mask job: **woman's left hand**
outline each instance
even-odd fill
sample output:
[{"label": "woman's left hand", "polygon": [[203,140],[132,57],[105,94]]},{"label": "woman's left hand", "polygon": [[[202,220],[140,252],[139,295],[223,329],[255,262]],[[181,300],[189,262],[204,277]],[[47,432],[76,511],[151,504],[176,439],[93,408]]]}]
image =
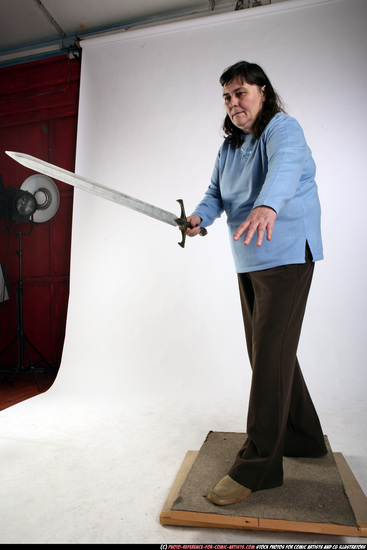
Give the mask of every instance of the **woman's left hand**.
[{"label": "woman's left hand", "polygon": [[266,231],[268,241],[272,239],[273,228],[277,214],[271,207],[261,206],[252,210],[246,221],[239,226],[233,236],[233,238],[236,242],[246,231],[246,236],[244,240],[244,245],[249,245],[253,236],[257,231],[257,246],[261,246]]}]

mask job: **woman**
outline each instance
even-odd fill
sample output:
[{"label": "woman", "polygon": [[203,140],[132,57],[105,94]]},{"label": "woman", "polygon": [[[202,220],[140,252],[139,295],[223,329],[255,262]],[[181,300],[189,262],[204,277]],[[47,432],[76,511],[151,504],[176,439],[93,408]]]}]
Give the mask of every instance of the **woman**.
[{"label": "woman", "polygon": [[320,207],[315,180],[315,164],[300,125],[283,111],[280,100],[262,68],[255,64],[242,61],[225,70],[220,79],[227,114],[223,126],[225,138],[217,157],[211,183],[204,197],[188,220],[191,225],[186,234],[193,237],[200,232],[200,224],[208,226],[225,211],[238,279],[248,352],[252,370],[252,379],[247,422],[247,438],[228,474],[216,484],[207,497],[218,506],[243,501],[251,492],[280,486],[283,482],[282,456],[305,457],[320,457],[327,453],[321,425],[304,381],[296,355],[300,333],[315,262],[323,258],[320,224]]}]

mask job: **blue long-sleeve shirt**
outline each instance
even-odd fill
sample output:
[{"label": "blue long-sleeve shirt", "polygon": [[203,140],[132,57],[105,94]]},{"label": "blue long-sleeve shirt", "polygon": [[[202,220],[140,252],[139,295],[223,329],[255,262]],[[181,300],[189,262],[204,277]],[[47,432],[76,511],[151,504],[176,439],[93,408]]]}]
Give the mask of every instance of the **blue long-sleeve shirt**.
[{"label": "blue long-sleeve shirt", "polygon": [[[244,134],[242,146],[235,148],[224,141],[218,153],[211,181],[203,199],[195,209],[194,213],[202,218],[202,226],[209,226],[224,212],[226,213],[231,245],[237,273],[250,272],[285,265],[305,262],[305,245],[307,240],[314,261],[323,259],[323,253],[320,222],[321,212],[315,179],[316,167],[301,127],[295,119],[283,113],[277,113],[268,124],[257,141],[251,134]],[[277,212],[271,241],[263,240],[261,247],[256,247],[256,234],[247,246],[243,245],[244,236],[237,241],[233,241],[233,235],[239,225],[245,221],[252,209],[259,206],[269,206]]]}]

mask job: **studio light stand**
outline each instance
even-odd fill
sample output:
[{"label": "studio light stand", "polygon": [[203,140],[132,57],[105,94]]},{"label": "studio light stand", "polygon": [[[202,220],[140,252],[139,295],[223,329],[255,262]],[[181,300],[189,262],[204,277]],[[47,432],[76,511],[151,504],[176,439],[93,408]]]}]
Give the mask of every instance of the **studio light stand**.
[{"label": "studio light stand", "polygon": [[[0,354],[0,358],[10,347],[15,346],[14,359],[14,365],[15,363],[16,353],[18,350],[18,357],[17,364],[15,369],[0,369],[1,373],[12,374],[14,380],[18,373],[25,373],[29,371],[32,373],[39,392],[41,391],[36,375],[35,365],[31,358],[27,344],[33,348],[41,359],[47,366],[51,367],[51,366],[38,350],[26,336],[24,332],[23,321],[23,291],[22,268],[22,236],[30,234],[33,228],[33,220],[31,220],[31,229],[26,233],[18,232],[14,232],[7,226],[9,232],[18,236],[19,248],[16,252],[19,258],[18,263],[18,285],[16,291],[17,313],[17,325],[15,337],[3,350]],[[27,367],[25,363],[25,353],[29,362]]]},{"label": "studio light stand", "polygon": [[[21,186],[21,190],[12,188],[0,189],[0,195],[6,220],[6,226],[9,233],[18,236],[19,249],[15,252],[18,256],[18,277],[16,293],[17,320],[15,337],[0,353],[0,357],[14,346],[14,361],[15,369],[0,369],[0,373],[5,374],[5,382],[12,375],[12,382],[18,374],[30,372],[33,376],[39,392],[41,391],[36,374],[36,365],[43,362],[48,367],[53,368],[50,364],[24,333],[22,261],[22,236],[30,235],[33,229],[33,221],[43,222],[51,219],[56,212],[60,201],[58,189],[51,179],[40,175],[35,175],[27,179]],[[28,232],[12,231],[11,222],[18,224],[23,222],[31,224]],[[35,364],[31,358],[29,346],[37,353],[39,359]],[[25,359],[29,360],[26,365]]]}]

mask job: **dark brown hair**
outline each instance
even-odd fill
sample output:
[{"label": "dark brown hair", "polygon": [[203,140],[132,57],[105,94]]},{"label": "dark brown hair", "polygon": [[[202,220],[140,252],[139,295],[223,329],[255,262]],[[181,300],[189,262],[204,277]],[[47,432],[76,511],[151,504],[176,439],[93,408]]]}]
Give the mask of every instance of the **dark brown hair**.
[{"label": "dark brown hair", "polygon": [[[229,84],[234,78],[239,78],[241,82],[245,82],[249,84],[254,84],[261,88],[265,85],[265,100],[262,108],[255,121],[252,130],[252,134],[258,140],[266,126],[276,113],[284,112],[281,98],[278,96],[266,74],[260,66],[256,64],[244,61],[240,61],[226,69],[220,77],[220,82],[222,86]],[[225,140],[237,148],[242,144],[243,136],[242,131],[233,124],[228,114],[223,122],[223,129],[225,136]]]}]

